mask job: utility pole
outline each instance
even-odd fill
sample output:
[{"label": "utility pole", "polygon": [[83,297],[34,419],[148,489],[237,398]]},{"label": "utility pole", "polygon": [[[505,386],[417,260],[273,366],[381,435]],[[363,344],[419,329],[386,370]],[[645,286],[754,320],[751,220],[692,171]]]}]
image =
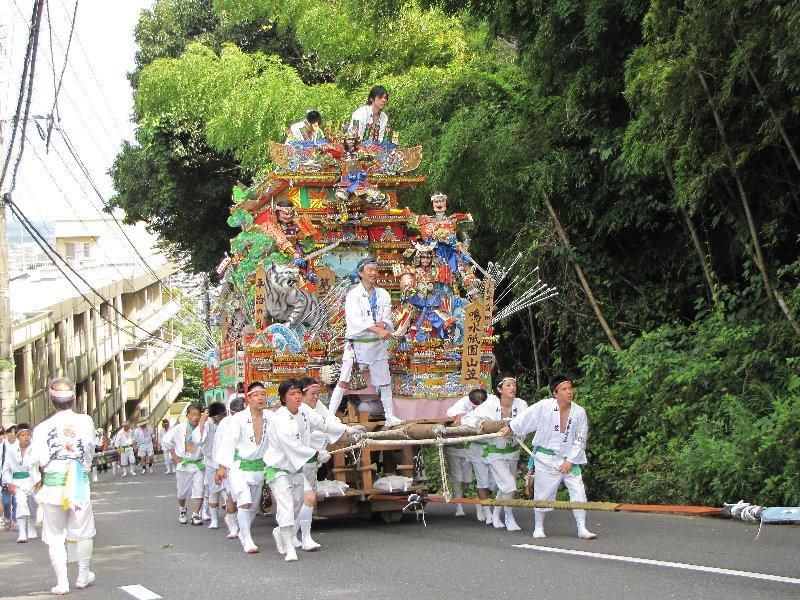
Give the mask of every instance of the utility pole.
[{"label": "utility pole", "polygon": [[8,247],[6,219],[6,195],[3,195],[0,201],[0,420],[4,423],[15,423],[15,408],[14,375],[11,314],[10,307],[9,280]]}]

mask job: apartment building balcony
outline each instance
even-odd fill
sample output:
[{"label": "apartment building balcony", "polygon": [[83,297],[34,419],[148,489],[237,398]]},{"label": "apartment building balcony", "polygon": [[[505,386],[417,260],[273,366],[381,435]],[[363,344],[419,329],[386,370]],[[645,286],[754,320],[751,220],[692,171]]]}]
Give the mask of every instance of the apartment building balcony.
[{"label": "apartment building balcony", "polygon": [[163,396],[151,408],[148,420],[153,431],[157,430],[159,423],[168,410],[170,405],[176,400],[183,388],[184,380],[183,371],[177,368],[172,370],[173,377],[168,386],[164,391]]},{"label": "apartment building balcony", "polygon": [[180,307],[176,301],[168,301],[158,306],[147,312],[143,316],[139,314],[127,315],[127,317],[136,323],[136,326],[124,320],[120,323],[120,328],[123,335],[123,345],[129,347],[134,346],[148,337],[148,334],[156,331],[165,323],[176,316],[180,310]]},{"label": "apartment building balcony", "polygon": [[[178,348],[182,343],[182,336],[163,334],[164,343],[156,342],[154,347],[159,349],[159,354],[153,359],[149,363],[140,358],[125,362],[125,374],[126,397],[130,399],[141,397],[145,391],[170,365],[178,355]],[[166,346],[170,342],[174,345]]]}]

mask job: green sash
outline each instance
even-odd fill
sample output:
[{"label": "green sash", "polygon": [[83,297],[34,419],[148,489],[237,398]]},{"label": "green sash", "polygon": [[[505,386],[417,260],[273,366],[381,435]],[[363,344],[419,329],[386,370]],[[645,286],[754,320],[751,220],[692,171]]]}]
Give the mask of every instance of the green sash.
[{"label": "green sash", "polygon": [[182,459],[180,463],[180,467],[186,467],[190,465],[195,465],[199,471],[205,471],[205,465],[202,460]]},{"label": "green sash", "polygon": [[[57,487],[65,485],[67,476],[66,472],[50,472],[44,474],[43,483],[44,485]],[[85,483],[89,483],[89,475],[87,471],[83,470],[83,480]]]},{"label": "green sash", "polygon": [[[535,454],[540,452],[549,456],[557,456],[556,452],[544,447],[538,446],[533,446],[533,453]],[[578,465],[573,465],[571,469],[571,473],[576,476],[581,474],[581,467]]]},{"label": "green sash", "polygon": [[489,456],[491,454],[511,454],[519,452],[520,448],[518,445],[508,446],[504,448],[499,448],[495,445],[490,443],[491,444],[486,444],[482,454],[484,458]]},{"label": "green sash", "polygon": [[20,471],[16,472],[12,472],[12,479],[25,479],[30,477],[30,475],[28,471]]}]

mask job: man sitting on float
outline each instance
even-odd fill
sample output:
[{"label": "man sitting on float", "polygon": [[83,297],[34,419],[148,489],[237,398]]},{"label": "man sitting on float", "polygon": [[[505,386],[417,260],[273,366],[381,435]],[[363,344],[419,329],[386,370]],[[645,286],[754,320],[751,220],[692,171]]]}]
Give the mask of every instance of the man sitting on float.
[{"label": "man sitting on float", "polygon": [[[456,288],[455,282],[467,291],[478,283],[466,257],[467,249],[458,241],[457,234],[474,222],[470,213],[456,213],[450,216],[446,215],[448,196],[442,192],[438,191],[431,196],[431,203],[434,212],[434,216],[424,215],[417,216],[412,223],[419,229],[422,239],[429,244],[435,244],[435,254],[439,261],[439,267],[441,271],[440,278],[443,282]],[[457,279],[454,283],[449,274],[455,274]]]},{"label": "man sitting on float", "polygon": [[319,111],[312,109],[307,111],[304,119],[291,125],[287,132],[287,136],[285,142],[287,144],[301,142],[321,143],[325,141],[325,136],[322,130],[322,117]]},{"label": "man sitting on float", "polygon": [[453,292],[450,282],[449,269],[441,267],[439,261],[434,254],[435,244],[421,244],[414,242],[414,261],[412,266],[406,266],[400,278],[400,284],[402,295],[401,305],[397,310],[396,316],[400,324],[400,336],[411,330],[411,340],[422,342],[432,336],[444,339],[449,329],[455,324],[456,320],[451,313],[451,300]]},{"label": "man sitting on float", "polygon": [[376,85],[369,92],[366,104],[360,107],[353,112],[348,130],[357,128],[359,139],[366,141],[383,142],[385,138],[391,131],[388,126],[388,116],[383,111],[389,99],[388,91],[382,86]]}]

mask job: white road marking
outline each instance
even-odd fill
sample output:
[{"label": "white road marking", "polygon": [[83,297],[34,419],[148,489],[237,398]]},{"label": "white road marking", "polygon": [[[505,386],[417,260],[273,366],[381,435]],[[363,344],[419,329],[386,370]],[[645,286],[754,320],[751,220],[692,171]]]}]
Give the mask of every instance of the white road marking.
[{"label": "white road marking", "polygon": [[553,553],[565,554],[617,561],[643,564],[719,574],[728,575],[800,585],[800,579],[796,578],[752,572],[720,568],[641,558],[599,553],[542,546],[531,544],[520,544],[513,547]]},{"label": "white road marking", "polygon": [[121,589],[139,600],[159,600],[163,598],[147,588],[139,584],[134,585],[122,586],[118,589]]}]

